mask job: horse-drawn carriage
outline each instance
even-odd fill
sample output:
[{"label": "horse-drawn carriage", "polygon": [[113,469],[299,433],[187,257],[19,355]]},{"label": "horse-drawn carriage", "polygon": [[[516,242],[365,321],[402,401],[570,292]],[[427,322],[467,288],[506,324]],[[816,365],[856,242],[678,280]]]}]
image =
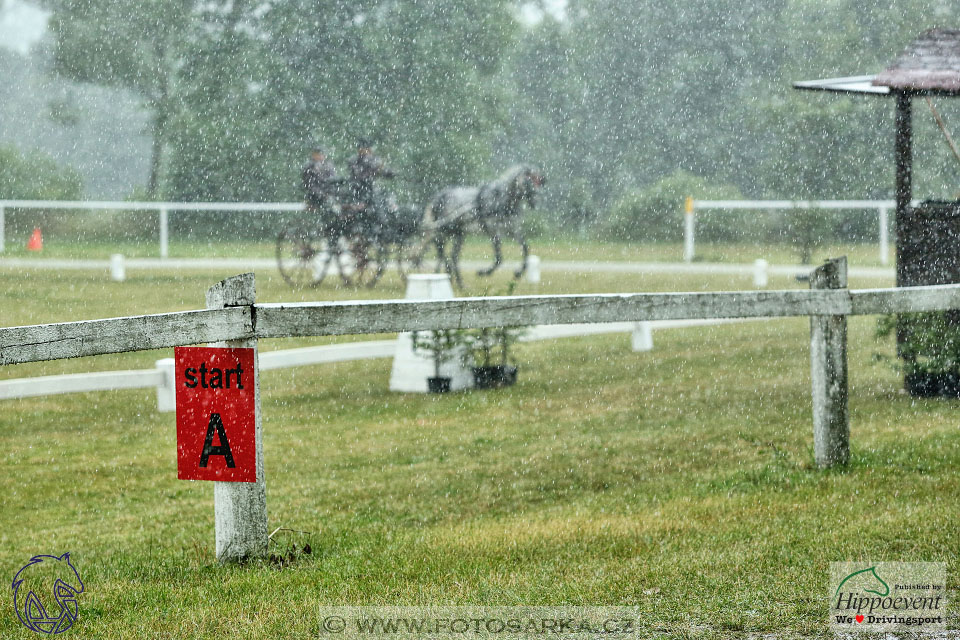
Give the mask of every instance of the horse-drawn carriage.
[{"label": "horse-drawn carriage", "polygon": [[393,193],[375,190],[371,202],[357,203],[352,185],[346,180],[335,180],[330,183],[326,197],[308,203],[305,217],[286,226],[278,236],[276,250],[279,271],[284,279],[293,287],[319,286],[328,276],[337,275],[343,284],[374,286],[391,262],[395,262],[401,274],[406,275],[421,251],[419,230],[421,213],[418,207],[398,205]]},{"label": "horse-drawn carriage", "polygon": [[317,286],[335,271],[344,284],[374,286],[390,263],[395,263],[402,277],[421,266],[426,248],[433,246],[437,252],[437,270],[445,269],[459,288],[463,287],[459,269],[459,258],[467,230],[474,226],[491,238],[495,260],[491,267],[478,271],[480,275],[489,275],[502,263],[501,238],[513,238],[522,248],[522,265],[515,275],[518,279],[527,268],[528,246],[521,228],[523,205],[534,207],[536,194],[545,181],[540,171],[526,165],[516,165],[494,180],[479,186],[448,187],[436,194],[424,211],[412,205],[399,205],[392,193],[375,189],[369,203],[357,203],[356,193],[349,181],[333,180],[325,197],[308,205],[308,218],[289,225],[278,236],[276,251],[279,270],[284,279],[294,287]]}]

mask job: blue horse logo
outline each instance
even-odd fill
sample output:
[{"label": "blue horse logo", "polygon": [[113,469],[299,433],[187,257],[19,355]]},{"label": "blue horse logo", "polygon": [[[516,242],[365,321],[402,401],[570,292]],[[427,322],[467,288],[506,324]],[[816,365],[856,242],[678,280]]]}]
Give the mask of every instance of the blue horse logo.
[{"label": "blue horse logo", "polygon": [[[78,617],[77,595],[83,592],[84,587],[79,575],[70,561],[69,552],[59,556],[41,555],[32,557],[29,563],[19,570],[13,580],[14,602],[18,617],[22,624],[33,631],[45,634],[57,634],[69,630]],[[53,598],[59,607],[48,610],[40,597],[48,598],[52,589]],[[47,606],[52,603],[47,598]]]}]

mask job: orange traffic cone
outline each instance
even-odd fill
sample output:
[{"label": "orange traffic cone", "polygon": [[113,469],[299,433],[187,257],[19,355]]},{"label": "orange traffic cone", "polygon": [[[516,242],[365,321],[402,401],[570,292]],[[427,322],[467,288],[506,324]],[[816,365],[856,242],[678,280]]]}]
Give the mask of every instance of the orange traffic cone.
[{"label": "orange traffic cone", "polygon": [[34,229],[26,246],[27,250],[32,251],[41,251],[43,248],[43,242],[41,230],[39,227]]}]

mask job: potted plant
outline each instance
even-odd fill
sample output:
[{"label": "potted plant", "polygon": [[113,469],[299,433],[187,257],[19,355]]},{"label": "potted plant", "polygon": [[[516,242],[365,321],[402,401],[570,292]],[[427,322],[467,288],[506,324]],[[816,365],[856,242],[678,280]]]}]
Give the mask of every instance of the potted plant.
[{"label": "potted plant", "polygon": [[[481,389],[497,388],[516,384],[518,368],[512,361],[510,352],[512,347],[526,331],[528,327],[518,326],[516,327],[501,327],[477,329],[469,333],[467,344],[478,366],[472,368],[476,388]],[[511,282],[505,294],[510,296],[515,286],[515,282]]]},{"label": "potted plant", "polygon": [[443,364],[449,361],[456,355],[457,347],[463,344],[463,331],[447,329],[446,330],[428,331],[424,332],[416,331],[412,332],[413,350],[428,356],[432,360],[434,367],[434,376],[427,379],[429,393],[445,393],[450,391],[452,378],[441,376],[440,368]]},{"label": "potted plant", "polygon": [[954,311],[890,315],[882,317],[878,323],[877,337],[887,337],[895,333],[902,336],[898,354],[901,361],[897,367],[904,372],[904,387],[913,397],[960,397],[960,319]]}]

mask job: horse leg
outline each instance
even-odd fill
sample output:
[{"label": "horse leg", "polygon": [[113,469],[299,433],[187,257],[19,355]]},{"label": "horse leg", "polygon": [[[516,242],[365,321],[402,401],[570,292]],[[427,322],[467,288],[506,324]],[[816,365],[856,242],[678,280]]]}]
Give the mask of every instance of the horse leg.
[{"label": "horse leg", "polygon": [[502,261],[501,240],[499,234],[493,234],[491,237],[492,244],[494,252],[494,262],[492,266],[486,269],[482,269],[478,271],[478,275],[486,277],[491,275],[500,265]]},{"label": "horse leg", "polygon": [[525,237],[521,230],[516,229],[513,235],[514,239],[520,244],[522,252],[522,261],[520,269],[514,272],[515,279],[520,279],[526,271],[528,266],[529,247]]},{"label": "horse leg", "polygon": [[456,285],[459,289],[463,289],[463,282],[459,267],[459,260],[465,237],[464,233],[460,233],[454,236],[454,243],[451,252],[451,257],[454,276]]},{"label": "horse leg", "polygon": [[449,273],[447,262],[444,249],[444,236],[439,234],[435,236],[434,242],[437,253],[437,264],[435,269],[435,273],[440,273],[442,268]]}]

